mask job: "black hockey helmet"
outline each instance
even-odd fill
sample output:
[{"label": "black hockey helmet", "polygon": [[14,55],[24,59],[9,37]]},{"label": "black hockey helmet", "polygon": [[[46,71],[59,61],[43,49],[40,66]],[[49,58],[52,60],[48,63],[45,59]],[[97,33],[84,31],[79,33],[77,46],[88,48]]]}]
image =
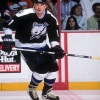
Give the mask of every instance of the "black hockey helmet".
[{"label": "black hockey helmet", "polygon": [[33,3],[46,3],[46,0],[33,0]]}]

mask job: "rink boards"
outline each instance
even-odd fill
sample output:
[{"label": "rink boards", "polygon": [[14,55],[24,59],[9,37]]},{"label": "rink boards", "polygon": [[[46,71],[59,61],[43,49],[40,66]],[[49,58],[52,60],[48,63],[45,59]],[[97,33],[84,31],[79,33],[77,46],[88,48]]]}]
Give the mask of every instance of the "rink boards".
[{"label": "rink boards", "polygon": [[[100,61],[87,59],[81,58],[71,57],[67,57],[67,56],[62,59],[63,60],[58,60],[59,67],[59,71],[57,77],[56,84],[55,82],[54,88],[55,90],[60,89],[60,90],[73,89],[75,90],[80,89],[94,89],[99,90],[100,88],[100,67]],[[100,36],[99,31],[92,31],[72,32],[68,31],[70,32],[62,32],[61,35],[61,39],[60,44],[61,42],[61,46],[65,51],[66,53],[70,53],[86,55],[95,55],[100,56]],[[30,80],[31,73],[27,66],[23,60],[21,57],[21,65],[20,62],[16,60],[17,61],[16,68],[14,66],[13,69],[17,69],[18,72],[14,71],[16,72],[8,73],[9,72],[1,73],[0,71],[0,79],[1,83],[0,85],[0,89],[4,91],[5,90],[26,90]],[[43,86],[43,83],[41,83],[38,88],[38,90],[41,90]],[[1,37],[3,34],[3,32],[1,32]],[[14,38],[14,33],[13,36]],[[17,53],[12,53],[15,54]],[[18,64],[19,62],[19,66]]]}]

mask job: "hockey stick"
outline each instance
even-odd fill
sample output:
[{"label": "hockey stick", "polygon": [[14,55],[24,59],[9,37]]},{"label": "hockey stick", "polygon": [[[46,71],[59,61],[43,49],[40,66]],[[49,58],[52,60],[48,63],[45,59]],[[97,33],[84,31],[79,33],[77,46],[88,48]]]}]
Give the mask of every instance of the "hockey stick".
[{"label": "hockey stick", "polygon": [[89,56],[83,55],[71,54],[66,54],[66,56],[70,56],[74,57],[85,58],[93,59],[100,60],[100,57],[96,56]]},{"label": "hockey stick", "polygon": [[[12,50],[25,51],[35,52],[48,54],[55,54],[55,52],[42,51],[36,50],[25,49],[19,48],[12,48]],[[100,60],[100,57],[94,56],[89,56],[83,55],[71,54],[64,54],[67,56],[75,57],[84,58],[93,59]]]}]

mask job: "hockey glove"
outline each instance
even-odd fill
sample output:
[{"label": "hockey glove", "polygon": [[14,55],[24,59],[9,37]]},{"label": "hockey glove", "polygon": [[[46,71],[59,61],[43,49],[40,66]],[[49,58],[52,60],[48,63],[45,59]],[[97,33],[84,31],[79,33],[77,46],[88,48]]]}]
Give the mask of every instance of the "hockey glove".
[{"label": "hockey glove", "polygon": [[51,49],[52,52],[55,52],[54,57],[56,59],[60,59],[64,57],[65,53],[63,49],[58,45],[52,48]]},{"label": "hockey glove", "polygon": [[12,48],[12,44],[13,40],[11,35],[6,35],[2,37],[3,41],[2,48],[2,50],[9,53],[10,51],[11,53]]}]

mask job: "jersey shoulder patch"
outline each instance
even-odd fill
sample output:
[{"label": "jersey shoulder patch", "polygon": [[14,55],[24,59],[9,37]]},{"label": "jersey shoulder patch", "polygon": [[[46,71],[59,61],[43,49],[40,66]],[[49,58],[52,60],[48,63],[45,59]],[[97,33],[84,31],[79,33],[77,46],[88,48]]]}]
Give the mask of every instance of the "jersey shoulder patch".
[{"label": "jersey shoulder patch", "polygon": [[21,10],[15,15],[18,17],[20,17],[31,13],[35,13],[34,9],[32,8],[28,8],[30,9]]}]

